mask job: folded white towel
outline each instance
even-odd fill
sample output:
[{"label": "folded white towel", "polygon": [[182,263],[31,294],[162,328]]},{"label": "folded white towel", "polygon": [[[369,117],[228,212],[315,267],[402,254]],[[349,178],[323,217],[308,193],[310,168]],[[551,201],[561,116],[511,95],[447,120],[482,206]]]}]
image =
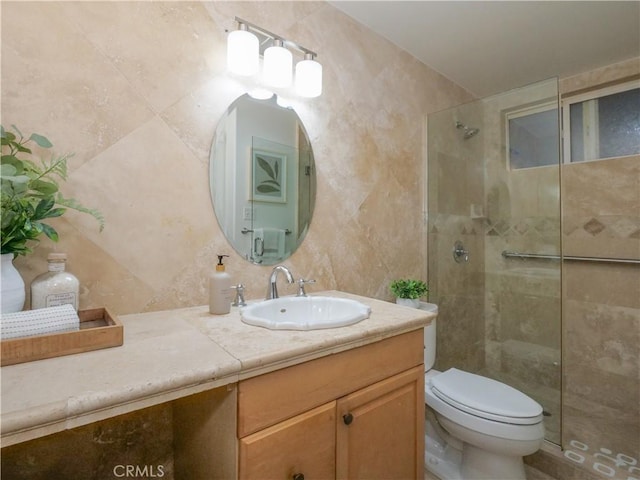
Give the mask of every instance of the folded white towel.
[{"label": "folded white towel", "polygon": [[285,252],[285,237],[286,233],[284,229],[270,228],[256,228],[254,231],[254,254],[258,257],[273,259],[283,259]]},{"label": "folded white towel", "polygon": [[80,320],[74,307],[69,304],[59,306],[51,307],[0,315],[0,338],[5,339],[34,336],[46,334],[66,332],[79,330]]},{"label": "folded white towel", "polygon": [[267,228],[263,228],[264,238],[264,245],[265,253],[271,254],[280,257],[284,256],[285,242],[285,232],[283,229]]}]

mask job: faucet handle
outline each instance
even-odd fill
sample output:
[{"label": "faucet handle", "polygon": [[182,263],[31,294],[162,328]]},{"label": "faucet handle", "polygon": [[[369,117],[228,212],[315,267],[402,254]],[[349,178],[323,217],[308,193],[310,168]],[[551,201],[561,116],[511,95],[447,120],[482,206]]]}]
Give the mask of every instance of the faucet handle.
[{"label": "faucet handle", "polygon": [[231,286],[231,288],[236,290],[236,295],[234,300],[231,305],[234,306],[242,307],[247,305],[244,299],[244,290],[245,288],[243,284],[239,284],[237,285]]},{"label": "faucet handle", "polygon": [[297,283],[298,283],[298,291],[297,296],[299,297],[303,297],[307,296],[306,292],[305,291],[305,285],[308,284],[313,284],[317,282],[313,279],[307,280],[300,278]]}]

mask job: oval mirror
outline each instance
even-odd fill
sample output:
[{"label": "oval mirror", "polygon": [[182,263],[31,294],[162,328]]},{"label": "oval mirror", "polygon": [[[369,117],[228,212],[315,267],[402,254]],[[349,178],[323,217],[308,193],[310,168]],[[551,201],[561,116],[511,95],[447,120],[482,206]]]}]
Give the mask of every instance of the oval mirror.
[{"label": "oval mirror", "polygon": [[213,138],[210,157],[210,187],[213,206],[219,224],[228,241],[238,253],[252,263],[268,265],[279,263],[288,258],[302,242],[309,228],[315,203],[316,186],[315,167],[311,144],[301,121],[293,109],[279,106],[275,95],[269,100],[257,100],[245,94],[234,101],[220,120]]}]

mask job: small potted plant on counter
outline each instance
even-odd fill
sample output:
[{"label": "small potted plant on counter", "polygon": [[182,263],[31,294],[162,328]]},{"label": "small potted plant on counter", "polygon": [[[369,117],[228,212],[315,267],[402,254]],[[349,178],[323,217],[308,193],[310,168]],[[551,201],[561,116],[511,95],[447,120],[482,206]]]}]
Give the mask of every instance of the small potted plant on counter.
[{"label": "small potted plant on counter", "polygon": [[53,144],[45,137],[35,133],[26,138],[16,126],[12,125],[13,132],[5,130],[0,124],[1,149],[2,153],[0,169],[1,177],[1,205],[2,313],[16,312],[22,310],[25,296],[24,282],[12,263],[16,256],[31,253],[30,242],[37,242],[42,234],[54,241],[58,242],[58,232],[44,221],[63,215],[68,208],[92,215],[98,221],[101,231],[105,222],[99,211],[84,207],[74,199],[64,197],[60,191],[58,182],[67,180],[67,160],[71,155],[56,156],[52,155],[49,160],[35,158],[29,145],[34,144],[43,149],[50,149]]},{"label": "small potted plant on counter", "polygon": [[419,308],[420,304],[420,298],[428,292],[427,284],[421,280],[411,279],[399,279],[391,282],[390,287],[391,292],[396,296],[396,302],[397,304],[415,308]]}]

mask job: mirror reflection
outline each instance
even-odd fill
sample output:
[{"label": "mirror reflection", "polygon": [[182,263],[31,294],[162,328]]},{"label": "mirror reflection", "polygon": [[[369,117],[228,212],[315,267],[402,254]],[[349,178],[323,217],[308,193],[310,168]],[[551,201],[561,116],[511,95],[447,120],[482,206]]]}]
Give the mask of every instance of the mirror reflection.
[{"label": "mirror reflection", "polygon": [[234,101],[220,120],[213,138],[210,159],[210,188],[214,209],[220,226],[228,241],[238,253],[252,263],[267,265],[277,264],[288,258],[302,242],[310,225],[315,202],[316,181],[314,160],[310,142],[301,120],[293,109],[279,106],[275,95],[269,100],[257,100],[245,94]]}]

